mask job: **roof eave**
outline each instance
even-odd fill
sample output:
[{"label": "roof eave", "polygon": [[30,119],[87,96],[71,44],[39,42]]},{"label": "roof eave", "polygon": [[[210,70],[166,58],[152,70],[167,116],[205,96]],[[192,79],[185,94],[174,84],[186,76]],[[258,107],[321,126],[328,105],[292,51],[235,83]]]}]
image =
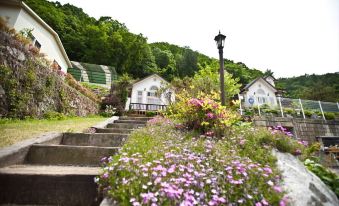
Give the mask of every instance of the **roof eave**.
[{"label": "roof eave", "polygon": [[65,50],[61,41],[57,33],[45,22],[27,5],[22,1],[21,0],[20,5],[21,7],[32,16],[40,23],[44,26],[44,28],[48,30],[54,37],[66,61],[68,68],[71,68],[72,66],[72,65]]}]

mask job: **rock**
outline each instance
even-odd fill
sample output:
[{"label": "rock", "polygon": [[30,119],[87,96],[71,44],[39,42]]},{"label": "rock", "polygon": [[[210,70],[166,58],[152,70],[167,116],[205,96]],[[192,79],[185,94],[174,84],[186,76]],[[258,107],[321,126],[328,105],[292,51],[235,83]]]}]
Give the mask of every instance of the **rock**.
[{"label": "rock", "polygon": [[19,61],[24,61],[26,58],[23,52],[19,51],[18,52],[18,57],[17,57]]},{"label": "rock", "polygon": [[278,168],[282,171],[283,180],[283,184],[282,186],[287,193],[288,198],[289,197],[291,205],[296,206],[314,205],[315,206],[335,206],[339,205],[339,201],[334,192],[327,187],[316,175],[309,171],[307,169],[297,158],[290,154],[286,153],[282,153],[277,151],[273,151],[273,154],[276,155]]}]

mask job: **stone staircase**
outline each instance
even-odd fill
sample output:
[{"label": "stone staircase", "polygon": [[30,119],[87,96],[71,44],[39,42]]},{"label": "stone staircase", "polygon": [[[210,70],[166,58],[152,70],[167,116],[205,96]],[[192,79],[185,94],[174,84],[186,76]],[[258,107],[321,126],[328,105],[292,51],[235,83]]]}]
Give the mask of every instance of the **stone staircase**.
[{"label": "stone staircase", "polygon": [[51,143],[34,144],[30,146],[22,162],[4,167],[0,169],[0,205],[68,205],[91,206],[99,205],[102,199],[98,193],[96,184],[94,182],[94,177],[100,173],[100,158],[107,156],[114,155],[128,137],[129,133],[138,128],[143,127],[149,118],[143,117],[122,117],[118,120],[115,120],[113,123],[107,124],[106,128],[97,128],[95,133],[64,133],[60,139],[59,144]]}]

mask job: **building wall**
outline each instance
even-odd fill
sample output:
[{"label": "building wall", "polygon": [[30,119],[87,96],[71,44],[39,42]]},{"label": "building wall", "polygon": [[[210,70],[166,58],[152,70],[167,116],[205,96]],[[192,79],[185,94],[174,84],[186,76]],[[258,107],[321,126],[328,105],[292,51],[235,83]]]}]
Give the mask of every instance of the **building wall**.
[{"label": "building wall", "polygon": [[18,7],[3,5],[1,5],[0,12],[2,17],[9,17],[9,22],[8,22],[10,26],[15,28],[16,32],[26,28],[33,29],[32,34],[38,41],[41,45],[40,52],[46,54],[46,57],[52,64],[55,59],[65,73],[66,73],[68,68],[66,60],[63,55],[53,34],[49,31],[34,18],[28,13],[23,9]]},{"label": "building wall", "polygon": [[[155,86],[160,89],[163,85],[163,80],[156,76],[152,76],[148,78],[134,84],[132,88],[131,99],[131,103],[140,103],[138,100],[138,91],[142,92],[142,94],[141,103],[146,104],[147,102],[147,93],[151,91],[150,88],[153,86]],[[164,105],[168,105],[169,103],[165,97],[163,96],[165,95],[161,95],[160,102],[160,104]],[[172,101],[174,101],[174,91],[170,91],[172,92]]]},{"label": "building wall", "polygon": [[329,120],[307,119],[293,118],[271,117],[256,117],[253,121],[254,125],[259,127],[263,127],[282,126],[287,128],[293,131],[295,137],[311,142],[315,142],[317,136],[339,136],[339,121],[333,120]]},{"label": "building wall", "polygon": [[[253,105],[258,105],[258,96],[262,101],[262,98],[265,98],[265,102],[261,101],[262,102],[259,102],[260,105],[265,104],[266,104],[274,106],[272,107],[277,106],[277,101],[276,97],[275,92],[271,87],[269,87],[267,83],[260,79],[261,80],[256,81],[244,94],[245,106],[251,106],[251,105],[248,101],[249,98],[253,98],[255,100]],[[264,93],[265,94],[259,94],[257,90],[262,89]]]}]

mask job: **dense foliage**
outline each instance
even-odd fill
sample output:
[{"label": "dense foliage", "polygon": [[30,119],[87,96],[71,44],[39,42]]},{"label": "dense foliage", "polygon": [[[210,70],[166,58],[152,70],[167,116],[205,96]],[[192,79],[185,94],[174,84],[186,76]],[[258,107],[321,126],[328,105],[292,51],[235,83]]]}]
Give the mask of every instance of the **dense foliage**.
[{"label": "dense foliage", "polygon": [[[140,34],[132,34],[125,25],[108,17],[102,17],[97,20],[89,16],[79,8],[69,4],[62,5],[58,2],[49,2],[45,0],[24,0],[31,8],[59,34],[68,55],[71,60],[98,64],[115,66],[118,74],[128,73],[134,78],[140,78],[152,73],[158,73],[166,79],[171,80],[175,77],[193,76],[195,72],[199,70],[199,65],[203,67],[217,61],[217,60],[192,50],[188,47],[181,47],[163,42],[148,44],[147,38]],[[242,63],[235,63],[229,60],[225,60],[225,65],[228,72],[239,78],[241,83],[245,84],[254,78],[263,74],[258,70],[252,70]]]},{"label": "dense foliage", "polygon": [[289,78],[282,78],[278,79],[277,83],[277,87],[287,90],[285,96],[293,98],[298,98],[305,99],[326,101],[333,102],[339,102],[339,72],[336,73],[330,73],[322,75],[314,75],[316,74],[308,75],[306,74],[302,76]]}]

